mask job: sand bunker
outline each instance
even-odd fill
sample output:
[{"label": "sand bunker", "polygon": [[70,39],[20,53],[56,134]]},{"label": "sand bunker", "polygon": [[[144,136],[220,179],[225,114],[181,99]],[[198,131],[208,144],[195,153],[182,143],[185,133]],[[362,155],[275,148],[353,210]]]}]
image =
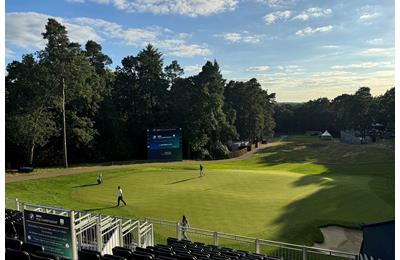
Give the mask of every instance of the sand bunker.
[{"label": "sand bunker", "polygon": [[362,240],[362,231],[360,230],[351,229],[337,226],[327,226],[320,229],[324,237],[324,242],[319,244],[320,243],[315,243],[314,246],[315,247],[340,251],[345,252],[358,254],[361,246]]}]

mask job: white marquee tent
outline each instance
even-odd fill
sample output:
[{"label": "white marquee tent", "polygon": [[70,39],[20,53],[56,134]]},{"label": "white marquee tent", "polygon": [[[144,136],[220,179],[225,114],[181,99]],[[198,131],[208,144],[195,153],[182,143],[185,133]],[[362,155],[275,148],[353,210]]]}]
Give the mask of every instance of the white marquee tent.
[{"label": "white marquee tent", "polygon": [[324,133],[321,134],[320,138],[323,140],[332,140],[333,137],[332,136],[326,129],[324,132]]}]

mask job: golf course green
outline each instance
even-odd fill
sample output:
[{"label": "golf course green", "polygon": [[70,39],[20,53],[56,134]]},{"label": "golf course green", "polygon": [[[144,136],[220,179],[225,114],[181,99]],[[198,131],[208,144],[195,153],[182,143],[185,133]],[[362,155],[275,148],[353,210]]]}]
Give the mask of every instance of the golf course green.
[{"label": "golf course green", "polygon": [[[131,218],[139,218],[150,217],[178,221],[184,213],[187,217],[191,226],[194,227],[259,238],[310,245],[317,241],[324,240],[318,227],[334,224],[357,228],[362,223],[369,223],[393,219],[395,214],[394,205],[395,184],[394,141],[385,141],[364,145],[350,145],[337,141],[322,141],[315,137],[292,136],[284,140],[277,140],[255,154],[232,160],[212,161],[204,161],[205,177],[199,177],[199,162],[153,163],[118,166],[93,166],[92,170],[87,171],[88,167],[80,174],[76,174],[6,183],[6,197],[24,201]],[[121,186],[127,206],[116,207],[117,186]],[[37,176],[46,172],[59,173],[64,169],[39,169]],[[104,183],[96,186],[96,177],[102,172]]]}]

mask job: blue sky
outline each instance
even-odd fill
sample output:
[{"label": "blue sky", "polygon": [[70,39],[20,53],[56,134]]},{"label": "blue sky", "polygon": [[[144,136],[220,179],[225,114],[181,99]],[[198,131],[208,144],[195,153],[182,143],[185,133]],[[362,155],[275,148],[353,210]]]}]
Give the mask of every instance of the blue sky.
[{"label": "blue sky", "polygon": [[297,0],[82,0],[43,0],[37,1],[15,0],[6,0],[5,28],[6,64],[14,60],[20,60],[22,55],[41,49],[45,43],[40,36],[49,17],[55,18],[65,25],[72,41],[77,41],[83,44],[90,39],[97,41],[103,46],[103,51],[113,59],[112,69],[119,65],[122,58],[128,55],[135,55],[148,43],[154,44],[164,55],[164,67],[173,60],[177,60],[185,70],[185,76],[198,73],[205,61],[217,59],[226,80],[247,80],[253,77],[257,78],[264,89],[277,93],[277,101],[304,101],[321,97],[333,98],[342,93],[352,93],[362,86],[370,87],[374,95],[382,94],[394,85],[394,1],[346,0],[313,1]]}]

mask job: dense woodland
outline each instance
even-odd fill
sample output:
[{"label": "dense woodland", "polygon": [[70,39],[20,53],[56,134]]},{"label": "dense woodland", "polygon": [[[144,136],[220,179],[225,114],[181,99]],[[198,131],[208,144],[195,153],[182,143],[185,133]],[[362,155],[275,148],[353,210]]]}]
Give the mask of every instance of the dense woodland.
[{"label": "dense woodland", "polygon": [[275,131],[279,133],[302,133],[315,130],[319,131],[328,130],[335,136],[340,136],[340,130],[356,130],[360,131],[361,136],[366,136],[371,128],[372,124],[377,123],[381,124],[383,129],[394,133],[395,123],[395,89],[392,88],[382,95],[374,97],[372,96],[368,87],[361,87],[353,94],[343,94],[338,96],[332,100],[325,98],[321,98],[304,103],[298,104],[291,104],[289,103],[276,105],[274,117],[277,125]]},{"label": "dense woodland", "polygon": [[184,71],[176,60],[164,67],[162,55],[154,46],[148,45],[135,56],[130,55],[122,59],[121,64],[113,71],[108,67],[112,62],[110,58],[102,52],[102,46],[95,42],[89,40],[83,48],[78,44],[69,41],[66,28],[53,19],[49,19],[43,36],[47,43],[45,49],[32,54],[24,55],[21,61],[15,61],[7,65],[6,89],[6,161],[16,165],[24,163],[67,165],[73,163],[96,161],[116,161],[138,159],[146,159],[146,128],[183,128],[183,138],[184,158],[226,158],[229,152],[227,148],[228,143],[233,140],[252,140],[272,137],[274,125],[273,114],[274,94],[268,94],[255,79],[244,82],[227,82],[222,76],[217,61],[207,61],[198,75],[182,78]]},{"label": "dense woodland", "polygon": [[331,101],[324,98],[301,104],[276,104],[274,94],[262,89],[255,78],[246,82],[234,81],[227,82],[222,76],[217,61],[207,61],[199,74],[185,78],[183,70],[177,61],[165,66],[162,55],[154,46],[148,45],[136,55],[125,56],[115,70],[108,68],[112,61],[102,50],[101,44],[89,40],[84,46],[69,41],[66,28],[53,19],[49,19],[42,37],[48,42],[44,49],[32,54],[25,54],[20,61],[14,61],[7,65],[6,86],[6,161],[14,167],[28,162],[38,165],[68,165],[68,163],[101,162],[146,159],[146,128],[183,128],[183,158],[196,158],[215,159],[228,157],[228,143],[237,140],[264,140],[272,137],[275,131],[281,133],[328,129],[336,132],[343,128],[368,129],[372,122],[379,122],[390,128],[394,128],[394,88],[380,97],[372,97],[368,88],[361,88],[353,95],[342,95]]}]

